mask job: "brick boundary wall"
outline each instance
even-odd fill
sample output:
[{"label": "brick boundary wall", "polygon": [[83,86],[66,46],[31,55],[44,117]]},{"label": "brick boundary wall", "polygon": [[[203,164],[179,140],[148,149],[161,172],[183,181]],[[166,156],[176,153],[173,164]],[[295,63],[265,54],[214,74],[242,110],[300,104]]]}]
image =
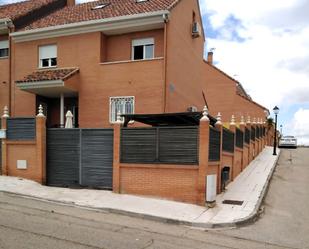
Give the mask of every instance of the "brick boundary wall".
[{"label": "brick boundary wall", "polygon": [[[255,141],[250,140],[250,145],[244,145],[243,149],[235,147],[234,153],[223,152],[222,149],[222,124],[218,122],[214,127],[221,132],[220,159],[216,162],[209,162],[209,130],[210,124],[208,119],[201,119],[199,129],[199,161],[197,165],[165,164],[152,164],[120,163],[120,136],[121,124],[114,124],[113,185],[113,191],[116,193],[122,193],[155,197],[196,204],[204,206],[206,202],[206,196],[207,176],[217,174],[217,194],[221,193],[221,173],[224,166],[230,167],[230,181],[234,180],[263,148],[270,143],[273,136],[272,130],[266,133],[265,136]],[[36,138],[28,141],[14,141],[6,139],[2,139],[2,174],[12,176],[21,177],[32,180],[42,184],[46,183],[46,118],[39,115],[36,119]],[[27,160],[27,169],[17,169],[17,160]],[[246,124],[242,123],[238,126],[242,131],[251,126],[264,126],[261,124]],[[2,128],[6,130],[6,118],[2,118]],[[233,132],[235,132],[236,124],[232,123],[229,128]],[[253,157],[253,149],[256,153]]]}]

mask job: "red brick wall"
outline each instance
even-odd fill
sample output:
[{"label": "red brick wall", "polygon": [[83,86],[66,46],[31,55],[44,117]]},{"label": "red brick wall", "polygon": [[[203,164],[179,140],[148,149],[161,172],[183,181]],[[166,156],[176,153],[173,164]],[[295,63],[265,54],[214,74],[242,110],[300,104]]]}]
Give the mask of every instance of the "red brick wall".
[{"label": "red brick wall", "polygon": [[192,203],[197,203],[198,195],[197,188],[198,166],[189,166],[177,165],[173,166],[165,165],[135,165],[121,165],[120,174],[120,189],[121,193],[125,193],[158,197]]},{"label": "red brick wall", "polygon": [[236,148],[235,151],[234,155],[235,159],[234,158],[233,173],[233,179],[234,179],[241,173],[242,167],[242,155],[243,153],[241,149]]}]

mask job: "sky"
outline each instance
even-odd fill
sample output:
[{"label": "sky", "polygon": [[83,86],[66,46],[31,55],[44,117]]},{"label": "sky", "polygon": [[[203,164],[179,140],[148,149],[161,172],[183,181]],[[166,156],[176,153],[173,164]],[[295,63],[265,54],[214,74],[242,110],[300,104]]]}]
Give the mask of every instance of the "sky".
[{"label": "sky", "polygon": [[[309,0],[304,0],[199,0],[203,19],[203,24],[206,35],[205,58],[209,49],[214,48],[214,64],[240,82],[251,97],[257,102],[268,108],[272,114],[273,107],[277,105],[280,109],[278,117],[278,130],[282,126],[283,135],[295,135],[298,139],[299,144],[309,144],[309,13]],[[0,0],[0,4],[14,2],[9,0]],[[88,0],[80,0],[79,2],[85,2]]]}]

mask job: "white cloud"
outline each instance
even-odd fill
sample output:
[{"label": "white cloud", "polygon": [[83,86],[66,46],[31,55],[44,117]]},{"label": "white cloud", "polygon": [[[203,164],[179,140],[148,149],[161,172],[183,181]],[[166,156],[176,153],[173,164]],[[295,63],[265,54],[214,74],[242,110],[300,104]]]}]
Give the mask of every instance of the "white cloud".
[{"label": "white cloud", "polygon": [[[216,47],[214,58],[217,66],[231,75],[237,75],[237,79],[241,82],[253,99],[270,109],[277,104],[282,109],[288,110],[293,105],[301,106],[302,104],[309,103],[309,25],[309,2],[306,0],[274,0],[270,1],[262,0],[236,0],[232,1],[220,0],[200,0],[202,8],[203,14],[208,16],[211,26],[204,29],[211,28],[217,32],[215,38],[211,39],[207,38],[207,48]],[[306,134],[305,130],[305,126],[299,126],[295,125],[291,127],[291,133]],[[235,27],[231,30],[227,22],[231,17],[237,21]],[[235,32],[242,40],[229,38],[232,36],[225,33],[230,31]],[[289,121],[283,120],[284,124]],[[296,119],[293,121],[297,122],[300,120]]]},{"label": "white cloud", "polygon": [[[301,108],[294,114],[294,118],[293,118],[291,123],[289,123],[286,130],[288,131],[286,132],[293,131],[293,134],[291,135],[295,135],[298,139],[298,144],[300,145],[304,145],[304,144],[308,145],[309,143],[309,109],[305,109]],[[285,134],[288,135],[290,134]]]}]

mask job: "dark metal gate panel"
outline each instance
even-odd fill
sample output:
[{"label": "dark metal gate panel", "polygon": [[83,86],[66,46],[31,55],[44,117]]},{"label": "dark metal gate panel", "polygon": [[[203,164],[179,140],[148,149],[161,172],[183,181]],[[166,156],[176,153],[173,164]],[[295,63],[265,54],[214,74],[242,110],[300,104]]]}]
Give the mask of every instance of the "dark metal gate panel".
[{"label": "dark metal gate panel", "polygon": [[10,140],[31,140],[35,139],[36,135],[35,133],[36,131],[36,127],[35,118],[8,118],[7,121],[7,139]]},{"label": "dark metal gate panel", "polygon": [[47,184],[53,186],[75,186],[79,184],[79,175],[80,135],[80,129],[47,129]]},{"label": "dark metal gate panel", "polygon": [[177,164],[181,162],[183,164],[198,164],[198,157],[199,131],[197,127],[181,127],[167,128],[163,127],[158,129],[159,133],[159,149],[158,154],[159,152],[159,161],[162,163],[173,163]]},{"label": "dark metal gate panel", "polygon": [[209,161],[220,161],[221,145],[221,132],[215,128],[210,127],[209,134]]},{"label": "dark metal gate panel", "polygon": [[121,128],[121,154],[120,159],[122,163],[155,163],[157,158],[157,154],[156,153],[157,149],[156,145],[157,139],[157,128]]},{"label": "dark metal gate panel", "polygon": [[81,172],[81,185],[86,186],[108,189],[112,189],[113,160],[113,129],[82,129],[81,132]]}]

